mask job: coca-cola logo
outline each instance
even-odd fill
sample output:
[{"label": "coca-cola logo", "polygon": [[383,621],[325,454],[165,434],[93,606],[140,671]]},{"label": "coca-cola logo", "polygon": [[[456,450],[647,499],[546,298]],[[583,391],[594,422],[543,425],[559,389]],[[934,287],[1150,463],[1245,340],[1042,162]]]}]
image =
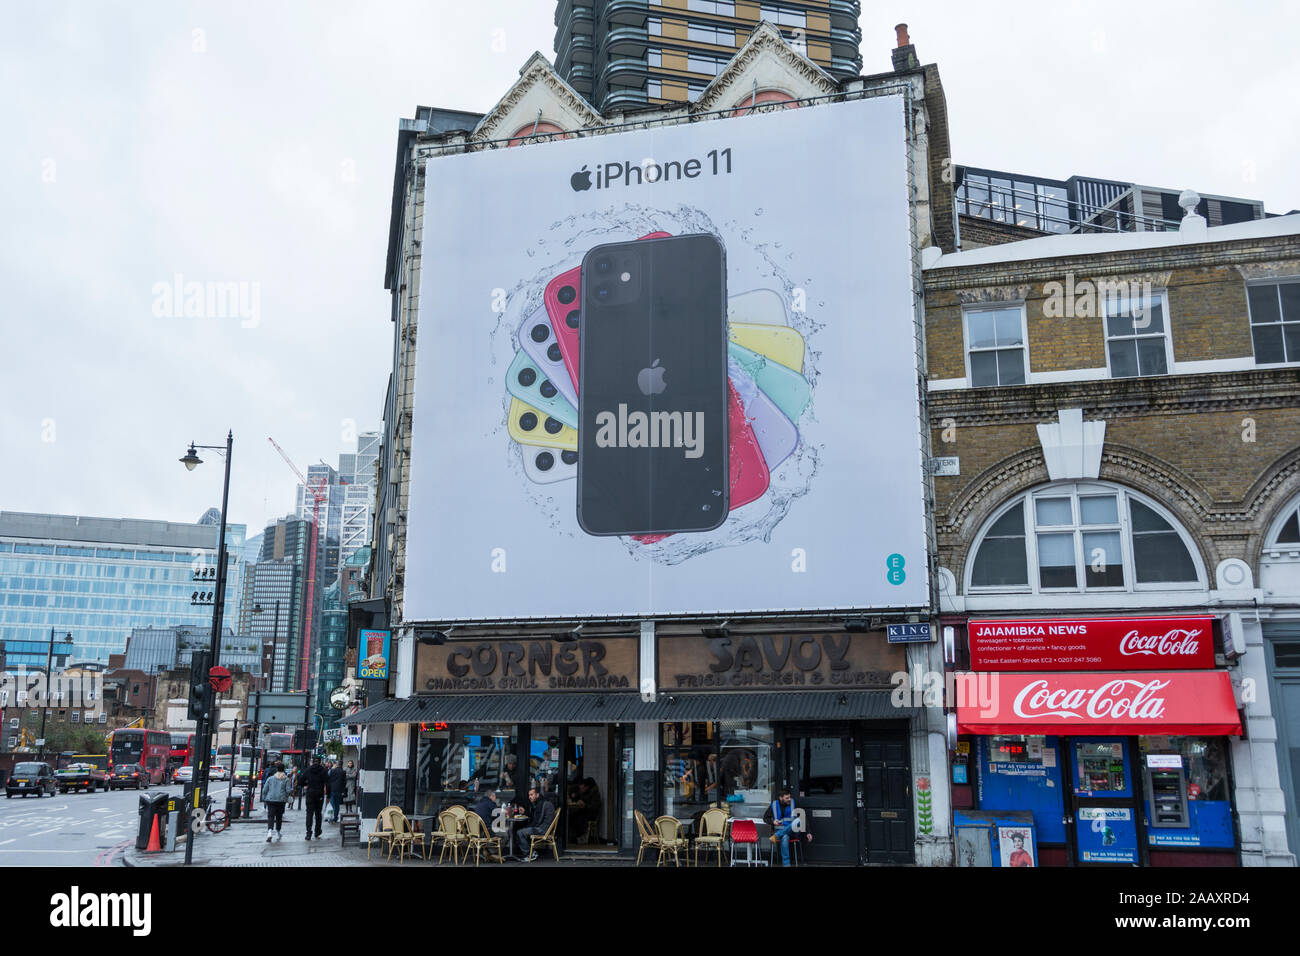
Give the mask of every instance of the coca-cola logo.
[{"label": "coca-cola logo", "polygon": [[1162,635],[1156,634],[1144,635],[1137,629],[1132,630],[1121,639],[1119,646],[1120,653],[1125,656],[1140,655],[1157,656],[1195,656],[1199,650],[1198,636],[1203,632],[1199,629],[1186,629],[1174,628]]},{"label": "coca-cola logo", "polygon": [[1017,716],[1028,719],[1047,716],[1120,720],[1126,718],[1155,720],[1164,716],[1165,698],[1155,695],[1169,685],[1170,681],[1118,678],[1095,688],[1052,688],[1048,680],[1040,679],[1025,685],[1014,698],[1013,709]]}]

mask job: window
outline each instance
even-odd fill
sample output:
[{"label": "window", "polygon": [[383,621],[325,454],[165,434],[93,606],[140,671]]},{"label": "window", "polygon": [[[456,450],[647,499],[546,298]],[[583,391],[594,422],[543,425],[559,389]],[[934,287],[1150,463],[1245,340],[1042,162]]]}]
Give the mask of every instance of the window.
[{"label": "window", "polygon": [[734,30],[704,24],[688,23],[688,39],[692,41],[727,46],[735,46],[735,34]]},{"label": "window", "polygon": [[646,88],[647,96],[651,98],[662,98],[662,81],[655,79],[647,80]]},{"label": "window", "polygon": [[699,99],[707,87],[707,83],[696,81],[692,81],[688,83],[687,92],[689,101],[694,102]]},{"label": "window", "polygon": [[761,4],[760,9],[761,18],[778,25],[806,27],[806,15],[803,11],[787,9],[773,4]]},{"label": "window", "polygon": [[1274,524],[1274,531],[1266,540],[1265,548],[1286,548],[1294,551],[1300,544],[1300,500],[1290,503],[1283,511],[1281,516]]},{"label": "window", "polygon": [[1280,282],[1251,285],[1247,288],[1248,306],[1256,364],[1300,363],[1300,278]]},{"label": "window", "polygon": [[716,76],[724,66],[724,62],[701,54],[689,53],[687,60],[687,67],[690,72],[703,73]]},{"label": "window", "polygon": [[1165,299],[1163,293],[1154,293],[1150,296],[1133,299],[1102,296],[1102,308],[1105,314],[1107,357],[1111,377],[1135,377],[1168,374],[1172,359],[1165,315]]},{"label": "window", "polygon": [[[75,724],[80,722],[80,711],[75,710],[71,712],[71,722]],[[64,712],[60,710],[60,716],[62,717]]]},{"label": "window", "polygon": [[662,50],[655,48],[650,48],[647,52],[647,65],[653,67],[662,67]]},{"label": "window", "polygon": [[658,17],[650,17],[647,21],[647,31],[650,36],[662,36],[662,19]]},{"label": "window", "polygon": [[1024,309],[1021,304],[997,309],[970,310],[964,313],[968,351],[968,370],[972,387],[1021,385],[1026,383],[1027,363],[1024,325]]},{"label": "window", "polygon": [[1098,483],[1068,483],[1051,485],[1019,497],[986,525],[971,560],[969,586],[971,590],[1088,591],[1128,591],[1172,586],[1182,588],[1199,585],[1203,579],[1189,538],[1153,503],[1126,488]]},{"label": "window", "polygon": [[688,10],[724,16],[735,16],[734,0],[688,0],[687,5]]}]

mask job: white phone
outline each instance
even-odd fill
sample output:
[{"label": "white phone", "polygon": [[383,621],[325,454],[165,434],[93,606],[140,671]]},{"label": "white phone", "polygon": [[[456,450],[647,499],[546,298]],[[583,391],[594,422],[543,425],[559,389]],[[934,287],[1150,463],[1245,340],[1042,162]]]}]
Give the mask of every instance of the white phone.
[{"label": "white phone", "polygon": [[525,474],[532,481],[539,484],[548,484],[576,478],[578,452],[570,450],[527,444],[516,442],[520,451]]},{"label": "white phone", "polygon": [[789,324],[784,301],[779,293],[768,289],[758,289],[728,297],[728,323],[744,323],[756,325],[771,325],[784,326]]}]

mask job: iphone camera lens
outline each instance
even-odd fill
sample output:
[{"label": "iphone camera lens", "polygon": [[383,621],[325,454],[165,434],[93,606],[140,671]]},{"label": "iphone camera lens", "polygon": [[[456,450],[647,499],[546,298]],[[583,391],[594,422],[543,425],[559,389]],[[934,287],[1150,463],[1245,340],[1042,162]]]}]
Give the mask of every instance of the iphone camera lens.
[{"label": "iphone camera lens", "polygon": [[533,340],[538,343],[544,342],[550,336],[550,330],[548,326],[539,323],[532,328],[530,333]]},{"label": "iphone camera lens", "polygon": [[532,367],[527,367],[520,370],[517,377],[518,382],[525,387],[529,387],[536,381],[537,375],[536,371]]},{"label": "iphone camera lens", "polygon": [[558,362],[562,360],[562,354],[557,344],[553,343],[547,348],[547,357],[553,362]]},{"label": "iphone camera lens", "polygon": [[561,453],[561,461],[567,465],[572,465],[576,463],[579,454],[575,451],[569,450],[563,450]]},{"label": "iphone camera lens", "polygon": [[562,430],[563,424],[554,418],[548,417],[544,426],[546,431],[552,435],[557,434]]},{"label": "iphone camera lens", "polygon": [[535,459],[535,466],[541,471],[548,471],[554,466],[554,457],[548,452],[540,452]]},{"label": "iphone camera lens", "polygon": [[572,329],[577,329],[579,325],[580,314],[579,310],[571,310],[566,316],[565,321],[567,326]]},{"label": "iphone camera lens", "polygon": [[561,304],[570,304],[576,299],[576,290],[571,286],[566,285],[561,288],[556,295]]},{"label": "iphone camera lens", "polygon": [[556,387],[548,380],[544,380],[539,387],[540,393],[546,398],[553,398],[557,393]]},{"label": "iphone camera lens", "polygon": [[522,430],[527,431],[533,430],[538,424],[537,416],[531,412],[526,412],[520,416],[519,423]]}]

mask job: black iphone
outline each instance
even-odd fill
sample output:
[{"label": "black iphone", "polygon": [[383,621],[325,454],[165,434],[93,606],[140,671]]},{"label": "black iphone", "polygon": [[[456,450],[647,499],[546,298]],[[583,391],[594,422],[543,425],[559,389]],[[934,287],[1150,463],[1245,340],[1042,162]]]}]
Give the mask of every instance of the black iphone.
[{"label": "black iphone", "polygon": [[577,518],[583,530],[592,535],[662,534],[710,530],[722,524],[729,512],[726,290],[725,250],[719,238],[705,233],[600,245],[587,253],[581,267],[579,436]]}]

